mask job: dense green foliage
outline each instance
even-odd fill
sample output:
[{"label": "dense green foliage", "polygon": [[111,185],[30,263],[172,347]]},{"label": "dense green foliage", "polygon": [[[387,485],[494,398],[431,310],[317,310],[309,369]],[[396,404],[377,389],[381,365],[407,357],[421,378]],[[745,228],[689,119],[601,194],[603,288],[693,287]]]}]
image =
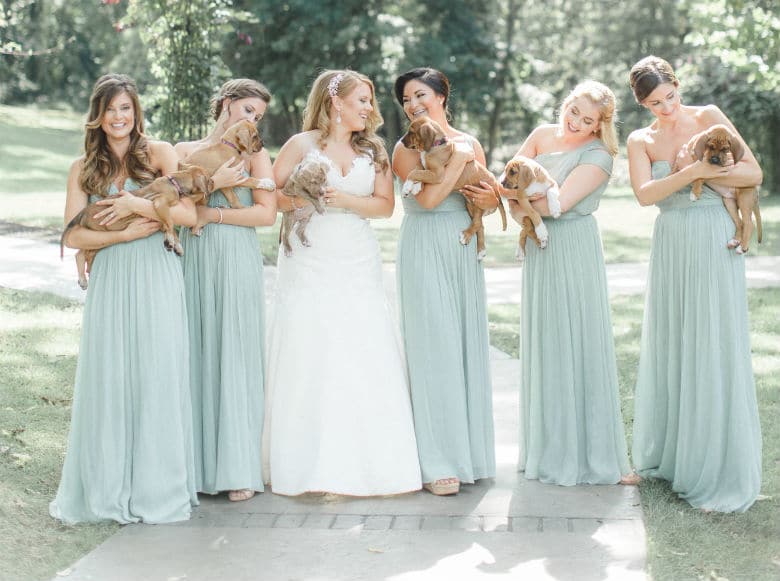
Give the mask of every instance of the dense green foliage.
[{"label": "dense green foliage", "polygon": [[595,0],[531,2],[527,0],[430,0],[424,4],[407,0],[194,0],[190,2],[114,0],[3,0],[0,18],[0,100],[9,103],[44,101],[51,105],[61,101],[82,111],[90,86],[100,73],[117,69],[137,77],[155,134],[173,140],[201,135],[207,122],[207,97],[226,77],[248,76],[265,82],[276,96],[264,127],[269,141],[278,145],[298,128],[310,81],[323,69],[350,67],[374,78],[386,122],[385,135],[392,142],[403,128],[403,116],[391,97],[393,77],[412,66],[431,65],[444,71],[453,83],[451,107],[456,125],[479,135],[490,160],[502,161],[537,122],[550,121],[566,92],[579,80],[593,78],[609,84],[619,97],[622,136],[651,119],[633,100],[626,82],[630,64],[650,53],[667,58],[678,70],[687,103],[715,103],[729,115],[758,156],[765,172],[765,189],[780,192],[780,90],[780,4],[769,0],[716,0],[701,3],[690,0]]}]

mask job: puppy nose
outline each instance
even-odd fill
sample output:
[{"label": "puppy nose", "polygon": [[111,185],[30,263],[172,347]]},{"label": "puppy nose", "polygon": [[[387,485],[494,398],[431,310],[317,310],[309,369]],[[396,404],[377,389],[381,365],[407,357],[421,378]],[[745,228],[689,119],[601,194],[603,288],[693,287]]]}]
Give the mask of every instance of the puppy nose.
[{"label": "puppy nose", "polygon": [[710,163],[715,165],[719,165],[720,163],[720,157],[717,155],[712,155],[710,159]]}]

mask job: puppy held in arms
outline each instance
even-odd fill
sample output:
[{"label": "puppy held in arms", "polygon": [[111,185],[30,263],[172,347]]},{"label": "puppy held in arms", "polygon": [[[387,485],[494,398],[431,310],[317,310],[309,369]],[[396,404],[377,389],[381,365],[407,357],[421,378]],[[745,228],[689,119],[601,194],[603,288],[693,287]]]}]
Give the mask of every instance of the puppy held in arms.
[{"label": "puppy held in arms", "polygon": [[[438,184],[443,181],[446,167],[455,150],[456,144],[447,138],[439,124],[427,117],[422,117],[412,121],[408,131],[401,139],[402,144],[407,148],[419,151],[423,169],[413,169],[407,177],[403,190],[404,195],[417,194],[421,188],[420,184]],[[482,261],[486,253],[482,218],[484,211],[465,197],[467,210],[472,220],[471,225],[460,234],[460,243],[467,246],[475,234],[477,235],[477,258]],[[481,164],[475,160],[466,164],[453,189],[457,191],[467,185],[480,186],[480,181],[484,181],[492,185],[495,192],[498,185],[496,178]],[[506,230],[507,225],[505,208],[500,198],[498,198],[498,206],[502,219],[502,229]]]},{"label": "puppy held in arms", "polygon": [[[305,235],[305,229],[314,212],[321,214],[325,212],[322,202],[327,182],[327,175],[330,168],[326,161],[308,160],[297,165],[281,192],[290,198],[294,209],[283,212],[283,216],[280,235],[286,256],[292,256],[292,247],[289,239],[293,226],[302,245],[308,247],[312,245]],[[301,200],[302,205],[297,205],[295,199],[297,198]]]},{"label": "puppy held in arms", "polygon": [[[248,120],[242,120],[227,129],[219,142],[198,149],[179,162],[180,170],[192,165],[201,166],[211,178],[219,168],[229,160],[244,159],[264,148],[256,126]],[[269,191],[274,191],[276,187],[272,179],[261,179],[247,176],[246,179],[237,185],[257,189],[263,189]],[[225,187],[222,191],[231,208],[244,208],[232,187]],[[193,228],[193,234],[198,235],[201,233]]]},{"label": "puppy held in arms", "polygon": [[539,248],[543,249],[547,247],[549,235],[541,216],[533,207],[530,202],[529,197],[541,194],[546,195],[551,215],[557,219],[561,214],[561,207],[559,201],[559,189],[557,184],[542,165],[528,157],[517,155],[508,162],[502,175],[499,179],[503,187],[515,193],[506,197],[518,201],[520,211],[523,215],[520,222],[522,228],[519,236],[516,259],[521,262],[525,259],[525,249],[527,238],[531,237]]},{"label": "puppy held in arms", "polygon": [[[191,166],[184,170],[175,172],[170,175],[157,178],[144,187],[131,191],[132,194],[152,201],[154,209],[161,223],[160,229],[164,232],[164,248],[169,251],[173,250],[179,256],[183,255],[183,248],[176,233],[169,209],[178,203],[182,196],[190,197],[196,205],[204,204],[214,186],[205,169],[196,166]],[[94,216],[107,208],[95,203],[87,206],[72,219],[65,228],[60,240],[61,259],[63,255],[64,241],[68,233],[77,225],[95,231],[122,231],[132,221],[140,217],[134,213],[109,225],[103,225]],[[88,286],[87,275],[98,250],[82,250],[77,251],[76,260],[79,286],[86,291]],[[106,198],[115,198],[119,196],[109,196]]]},{"label": "puppy held in arms", "polygon": [[[677,157],[673,171],[678,171],[696,161],[700,161],[721,167],[734,165],[744,157],[744,147],[735,134],[725,125],[714,125],[705,131],[693,136],[681,149]],[[727,244],[728,248],[734,248],[739,255],[748,251],[753,229],[752,214],[756,217],[758,243],[762,243],[762,225],[759,207],[759,183],[754,186],[738,188],[707,183],[710,188],[721,195],[724,204],[735,225],[735,235]],[[690,200],[697,201],[701,196],[704,180],[693,181]]]}]

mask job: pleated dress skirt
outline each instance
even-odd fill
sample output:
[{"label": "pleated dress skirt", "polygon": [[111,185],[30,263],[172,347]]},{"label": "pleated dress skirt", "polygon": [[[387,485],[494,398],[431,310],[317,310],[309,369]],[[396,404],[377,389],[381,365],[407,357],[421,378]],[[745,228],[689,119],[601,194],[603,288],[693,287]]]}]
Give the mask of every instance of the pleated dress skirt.
[{"label": "pleated dress skirt", "polygon": [[595,217],[569,212],[555,220],[544,219],[550,235],[548,248],[541,250],[528,238],[522,280],[520,356],[521,360],[521,417],[519,469],[525,471],[526,478],[562,485],[591,484],[614,484],[630,471],[620,404],[612,328],[602,247]]},{"label": "pleated dress skirt", "polygon": [[75,385],[71,427],[61,481],[54,501],[50,503],[50,515],[67,523],[106,521],[163,523],[189,519],[191,507],[197,504],[192,439],[192,421],[189,391],[189,355],[184,287],[179,257],[164,250],[162,233],[156,233],[146,238],[101,249],[93,263],[85,306]]},{"label": "pleated dress skirt", "polygon": [[[255,228],[222,224],[207,224],[198,238],[187,229],[182,232],[184,275],[189,316],[189,331],[196,479],[198,492],[214,494],[220,491],[247,489],[263,492],[262,455],[262,437],[264,410],[265,298],[262,257]],[[236,187],[236,192],[245,207],[252,205],[251,190]],[[210,206],[228,206],[220,191],[210,195]]]},{"label": "pleated dress skirt", "polygon": [[415,428],[423,482],[454,477],[465,483],[496,476],[495,451],[487,317],[484,275],[481,263],[477,260],[476,237],[465,247],[459,241],[460,233],[471,223],[462,195],[454,192],[433,210],[422,209],[412,197],[403,199],[405,214],[400,233],[397,263],[399,310],[404,345],[409,373]]},{"label": "pleated dress skirt", "polygon": [[[641,474],[670,480],[673,489],[694,507],[723,512],[744,512],[755,502],[761,487],[761,437],[751,359],[744,258],[725,247],[735,228],[718,195],[706,188],[699,202],[689,202],[687,188],[664,201],[655,225],[642,333],[640,361],[636,388],[633,448],[634,463]],[[654,164],[654,173],[664,167]]]}]

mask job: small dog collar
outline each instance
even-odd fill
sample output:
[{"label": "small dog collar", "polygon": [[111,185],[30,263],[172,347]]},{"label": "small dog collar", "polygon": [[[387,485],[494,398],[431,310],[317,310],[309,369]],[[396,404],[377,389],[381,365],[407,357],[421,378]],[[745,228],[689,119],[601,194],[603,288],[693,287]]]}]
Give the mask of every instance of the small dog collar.
[{"label": "small dog collar", "polygon": [[166,177],[176,190],[179,197],[180,197],[185,194],[184,193],[183,189],[176,179],[174,177],[170,176],[166,176]]},{"label": "small dog collar", "polygon": [[237,151],[240,151],[236,144],[233,143],[228,141],[223,138],[221,141],[222,143],[231,147]]}]

